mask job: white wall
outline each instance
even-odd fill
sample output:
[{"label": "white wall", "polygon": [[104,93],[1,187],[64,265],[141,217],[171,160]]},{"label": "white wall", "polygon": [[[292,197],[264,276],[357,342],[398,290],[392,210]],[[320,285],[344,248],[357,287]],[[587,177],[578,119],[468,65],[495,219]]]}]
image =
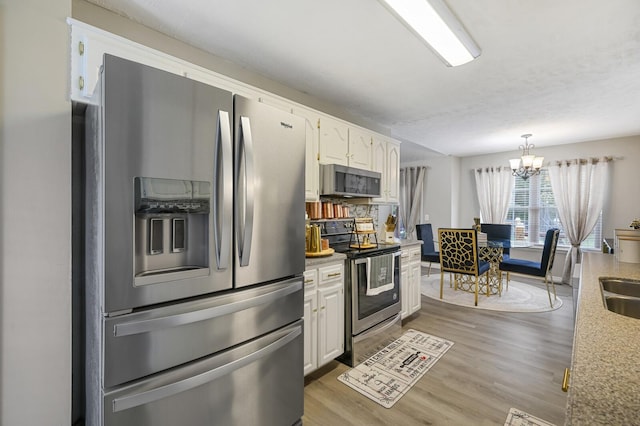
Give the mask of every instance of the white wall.
[{"label": "white wall", "polygon": [[66,95],[68,88],[68,30],[65,20],[71,11],[71,0],[0,0],[0,155],[0,231],[2,244],[0,256],[0,425],[69,425],[71,417],[71,231],[71,169],[70,158],[71,136],[71,107]]},{"label": "white wall", "polygon": [[[611,164],[610,186],[603,213],[603,237],[613,237],[615,228],[627,228],[633,219],[640,216],[640,192],[635,186],[640,180],[640,168],[638,164],[640,157],[640,136],[627,137],[547,147],[537,147],[533,150],[536,155],[545,156],[545,163],[552,161],[591,157],[612,156],[617,159]],[[462,158],[461,165],[460,182],[461,186],[459,215],[458,220],[462,223],[471,223],[474,216],[478,216],[480,210],[475,189],[475,182],[472,171],[475,168],[486,166],[508,165],[508,159],[517,157],[519,153],[514,151],[489,155]]]},{"label": "white wall", "polygon": [[[619,138],[545,147],[535,147],[534,153],[545,157],[545,162],[576,158],[611,156],[617,158],[611,165],[610,186],[603,213],[603,237],[613,237],[615,228],[627,228],[633,219],[640,217],[640,193],[634,186],[640,179],[640,169],[638,161],[640,157],[640,136]],[[419,161],[429,167],[429,178],[425,194],[424,211],[430,214],[434,229],[447,226],[462,227],[472,226],[473,218],[479,216],[480,210],[475,188],[475,181],[472,170],[479,167],[508,165],[508,160],[518,156],[520,152],[515,151],[460,158],[427,156]],[[512,256],[533,260],[539,259],[541,255],[541,248],[512,249]],[[553,269],[554,276],[561,276],[565,258],[565,250],[559,249]]]}]

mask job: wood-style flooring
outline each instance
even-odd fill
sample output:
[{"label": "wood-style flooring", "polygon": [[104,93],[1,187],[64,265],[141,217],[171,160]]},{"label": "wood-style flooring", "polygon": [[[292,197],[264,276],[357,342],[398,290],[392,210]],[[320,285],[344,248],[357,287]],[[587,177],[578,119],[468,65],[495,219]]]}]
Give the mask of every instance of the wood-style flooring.
[{"label": "wood-style flooring", "polygon": [[[507,313],[460,307],[422,296],[422,310],[403,321],[403,329],[414,329],[453,341],[454,345],[392,408],[386,409],[338,381],[336,377],[349,368],[345,365],[334,361],[306,377],[303,425],[308,426],[352,425],[503,425],[510,408],[516,408],[560,426],[564,424],[566,395],[561,389],[564,369],[570,365],[574,321],[571,286],[556,285],[557,292],[564,302],[560,309],[543,313]],[[543,281],[512,275],[515,280],[544,287]]]}]

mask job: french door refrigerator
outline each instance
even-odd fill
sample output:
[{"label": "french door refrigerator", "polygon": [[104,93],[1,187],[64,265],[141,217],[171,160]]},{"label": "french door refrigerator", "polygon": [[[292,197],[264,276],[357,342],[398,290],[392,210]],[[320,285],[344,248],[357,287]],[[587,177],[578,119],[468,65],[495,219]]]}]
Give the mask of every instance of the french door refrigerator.
[{"label": "french door refrigerator", "polygon": [[304,248],[304,124],[302,119],[212,86],[106,54],[94,100],[86,112],[85,198],[86,384],[86,423],[90,425],[286,425],[299,423],[303,412],[303,340],[302,336]]}]

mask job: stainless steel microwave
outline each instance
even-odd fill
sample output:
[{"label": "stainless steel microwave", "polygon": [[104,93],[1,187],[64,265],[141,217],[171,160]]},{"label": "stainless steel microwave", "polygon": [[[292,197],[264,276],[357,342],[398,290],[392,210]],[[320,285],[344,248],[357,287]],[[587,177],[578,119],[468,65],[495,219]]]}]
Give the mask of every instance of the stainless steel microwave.
[{"label": "stainless steel microwave", "polygon": [[320,166],[320,195],[328,196],[351,197],[376,198],[381,196],[381,173],[373,171],[366,170],[335,164],[326,164]]}]

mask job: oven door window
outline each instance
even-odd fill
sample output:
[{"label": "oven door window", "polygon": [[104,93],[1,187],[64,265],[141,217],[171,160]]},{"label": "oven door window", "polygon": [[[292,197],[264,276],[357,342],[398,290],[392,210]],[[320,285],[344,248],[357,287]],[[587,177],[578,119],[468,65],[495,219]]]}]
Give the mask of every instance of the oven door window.
[{"label": "oven door window", "polygon": [[357,264],[357,282],[358,284],[357,317],[360,321],[398,302],[399,300],[399,266],[400,260],[398,255],[394,263],[393,279],[394,285],[392,289],[373,296],[367,294],[367,265],[366,261]]}]

